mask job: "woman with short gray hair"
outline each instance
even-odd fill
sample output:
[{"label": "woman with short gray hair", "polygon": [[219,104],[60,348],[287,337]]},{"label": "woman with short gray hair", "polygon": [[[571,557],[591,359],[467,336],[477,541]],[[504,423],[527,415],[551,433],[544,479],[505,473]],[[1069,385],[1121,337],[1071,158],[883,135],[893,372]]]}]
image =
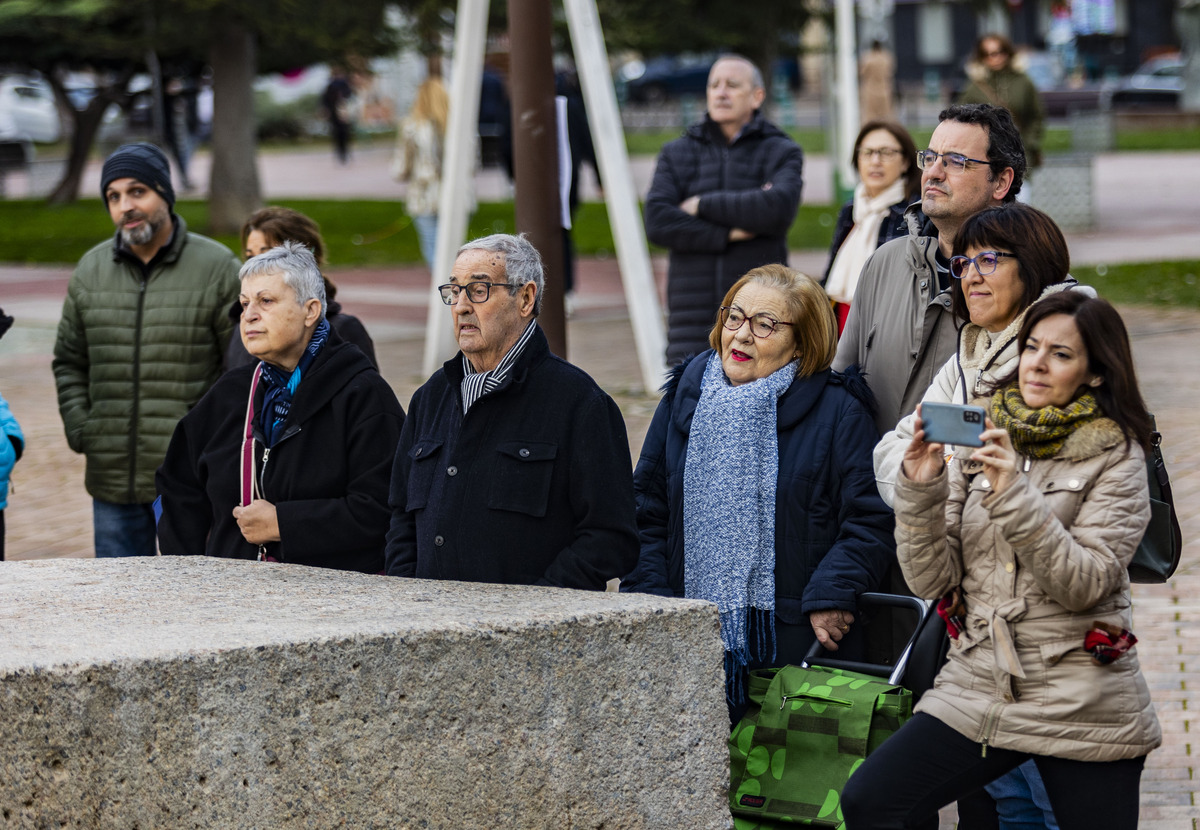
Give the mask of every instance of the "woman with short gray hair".
[{"label": "woman with short gray hair", "polygon": [[287,242],[247,261],[241,269],[241,341],[257,362],[226,373],[179,423],[156,481],[162,508],[158,531],[161,552],[287,562],[374,573],[382,571],[384,539],[391,515],[387,503],[390,466],[405,415],[393,392],[359,349],[329,334],[323,281],[312,252],[298,243]]}]

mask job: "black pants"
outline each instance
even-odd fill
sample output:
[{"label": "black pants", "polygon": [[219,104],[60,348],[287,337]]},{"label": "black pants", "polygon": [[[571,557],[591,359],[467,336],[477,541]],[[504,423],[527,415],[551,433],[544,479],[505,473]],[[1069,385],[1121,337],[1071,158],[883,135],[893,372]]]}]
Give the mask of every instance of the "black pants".
[{"label": "black pants", "polygon": [[920,712],[872,754],[851,777],[840,799],[847,830],[891,830],[935,826],[938,809],[979,788],[1033,756],[1041,774],[1061,830],[1133,830],[1138,824],[1140,778],[1146,757],[1108,762],[1085,762],[1016,752],[989,747],[984,756],[980,744],[970,740],[932,716]]}]

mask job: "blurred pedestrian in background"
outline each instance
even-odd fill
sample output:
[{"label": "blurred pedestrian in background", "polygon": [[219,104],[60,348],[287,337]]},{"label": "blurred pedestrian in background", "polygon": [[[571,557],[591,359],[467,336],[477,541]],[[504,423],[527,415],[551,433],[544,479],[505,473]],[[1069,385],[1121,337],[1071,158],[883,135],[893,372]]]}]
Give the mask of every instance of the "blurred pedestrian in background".
[{"label": "blurred pedestrian in background", "polygon": [[[1045,126],[1045,114],[1041,97],[1031,79],[1019,66],[1020,59],[1011,41],[1000,34],[988,34],[980,37],[966,67],[969,83],[959,96],[958,103],[988,103],[1008,109],[1020,132],[1027,158],[1027,176],[1042,163],[1042,144]],[[1027,191],[1022,201],[1029,200]]]},{"label": "blurred pedestrian in background", "polygon": [[864,123],[878,121],[896,121],[895,82],[895,60],[892,54],[880,40],[873,40],[869,49],[859,62],[860,121]]},{"label": "blurred pedestrian in background", "polygon": [[418,88],[413,105],[399,126],[391,169],[393,180],[406,183],[405,208],[416,229],[423,259],[432,272],[435,262],[444,142],[449,111],[449,97],[440,77],[432,76],[425,79]]},{"label": "blurred pedestrian in background", "polygon": [[321,103],[328,120],[336,159],[343,164],[348,163],[353,118],[351,104],[354,93],[344,68],[336,65],[331,68],[331,78],[321,96]]}]

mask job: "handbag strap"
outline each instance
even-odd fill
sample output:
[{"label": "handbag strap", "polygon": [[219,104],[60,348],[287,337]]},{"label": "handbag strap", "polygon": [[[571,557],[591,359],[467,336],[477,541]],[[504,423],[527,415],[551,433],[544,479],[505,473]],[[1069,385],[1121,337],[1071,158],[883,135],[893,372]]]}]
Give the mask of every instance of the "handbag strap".
[{"label": "handbag strap", "polygon": [[1153,479],[1150,483],[1152,496],[1155,483],[1159,492],[1158,498],[1169,507],[1175,557],[1172,572],[1177,567],[1182,547],[1182,531],[1176,512],[1173,497],[1172,489],[1161,448],[1162,434],[1156,430],[1151,433],[1151,454],[1153,473]]},{"label": "handbag strap", "polygon": [[[255,499],[261,497],[257,471],[257,459],[254,450],[255,441],[253,433],[254,401],[262,370],[261,361],[256,368],[252,377],[248,399],[244,425],[242,448],[241,506],[247,506]],[[257,557],[258,561],[277,561],[267,555],[265,545],[259,544]]]},{"label": "handbag strap", "polygon": [[254,411],[254,401],[262,370],[262,365],[260,361],[253,374],[248,399],[244,424],[242,447],[241,506],[248,506],[257,495],[258,485],[256,473],[256,459],[254,451],[253,423]]}]

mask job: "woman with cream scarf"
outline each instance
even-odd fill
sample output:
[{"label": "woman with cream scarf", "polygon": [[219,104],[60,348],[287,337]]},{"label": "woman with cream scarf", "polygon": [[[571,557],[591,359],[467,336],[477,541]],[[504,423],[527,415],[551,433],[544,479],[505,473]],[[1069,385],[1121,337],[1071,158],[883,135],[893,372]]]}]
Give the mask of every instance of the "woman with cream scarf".
[{"label": "woman with cream scarf", "polygon": [[860,178],[852,199],[843,206],[838,217],[824,282],[826,291],[834,302],[840,332],[844,324],[859,276],[865,263],[877,247],[892,239],[906,235],[907,227],[903,220],[904,209],[919,196],[920,171],[915,164],[916,146],[905,129],[895,122],[871,121],[864,125],[857,136],[851,160]]}]

